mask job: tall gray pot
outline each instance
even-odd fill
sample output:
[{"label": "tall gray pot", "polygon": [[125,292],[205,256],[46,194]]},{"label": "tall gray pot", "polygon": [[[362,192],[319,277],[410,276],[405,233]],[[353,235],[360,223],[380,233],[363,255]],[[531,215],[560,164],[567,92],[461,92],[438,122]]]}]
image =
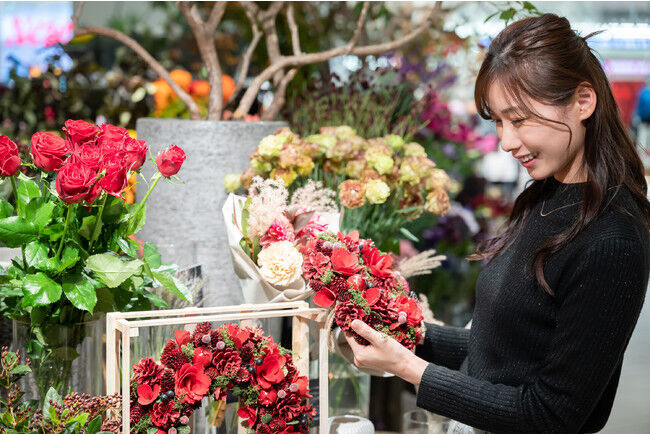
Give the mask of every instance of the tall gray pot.
[{"label": "tall gray pot", "polygon": [[[160,247],[164,262],[174,262],[183,267],[201,263],[202,275],[208,279],[204,291],[204,306],[216,306],[240,304],[243,300],[239,282],[233,270],[221,209],[227,196],[222,183],[226,174],[243,172],[248,166],[248,158],[262,138],[287,125],[283,122],[202,121],[171,119],[141,118],[136,123],[138,139],[145,140],[154,156],[171,143],[183,148],[187,156],[179,175],[183,185],[173,185],[168,182],[160,182],[148,200],[146,224],[138,235],[139,239],[152,242]],[[143,165],[144,173],[149,180],[155,169],[151,163]],[[137,191],[137,200],[141,200],[148,187],[141,182]]]}]

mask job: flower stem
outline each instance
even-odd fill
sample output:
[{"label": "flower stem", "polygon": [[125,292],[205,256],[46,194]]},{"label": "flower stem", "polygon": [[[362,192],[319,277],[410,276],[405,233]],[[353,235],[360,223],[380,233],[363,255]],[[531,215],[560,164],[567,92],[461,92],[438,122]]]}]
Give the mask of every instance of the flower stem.
[{"label": "flower stem", "polygon": [[[11,182],[15,200],[16,208],[17,215],[20,215],[19,208],[19,202],[15,177],[15,175],[10,177]],[[21,244],[21,252],[23,263],[25,270],[27,269],[27,266],[25,254],[25,246]]]},{"label": "flower stem", "polygon": [[93,245],[99,235],[98,230],[99,232],[99,226],[101,222],[103,212],[108,196],[109,195],[105,194],[101,204],[99,212],[96,218],[95,224],[92,232],[88,250],[89,254],[91,252]]},{"label": "flower stem", "polygon": [[68,207],[67,212],[63,235],[62,235],[58,250],[57,251],[57,256],[56,254],[57,259],[60,258],[60,254],[63,247],[65,236],[66,236],[69,224],[70,217],[72,212],[72,209],[74,204],[67,204]]},{"label": "flower stem", "polygon": [[136,216],[139,214],[145,203],[152,191],[155,187],[162,177],[161,173],[159,172],[154,176],[154,180],[153,182],[150,186],[147,192],[141,202],[140,202],[136,212],[135,212],[134,216]]}]

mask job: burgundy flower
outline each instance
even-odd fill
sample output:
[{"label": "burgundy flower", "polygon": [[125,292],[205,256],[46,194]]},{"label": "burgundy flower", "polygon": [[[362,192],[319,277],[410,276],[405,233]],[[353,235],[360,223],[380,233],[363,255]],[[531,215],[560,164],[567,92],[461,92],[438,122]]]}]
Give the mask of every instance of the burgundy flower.
[{"label": "burgundy flower", "polygon": [[174,426],[180,420],[180,412],[177,410],[175,401],[171,399],[165,402],[153,403],[152,410],[150,413],[151,422],[160,429],[166,430]]},{"label": "burgundy flower", "polygon": [[294,394],[288,394],[284,399],[278,400],[276,407],[276,414],[282,419],[286,421],[291,421],[301,415],[302,411],[302,399],[298,395]]},{"label": "burgundy flower", "polygon": [[142,358],[138,364],[133,365],[133,373],[132,380],[138,382],[138,384],[147,384],[151,386],[155,384],[159,384],[164,368],[151,358]]},{"label": "burgundy flower", "polygon": [[55,187],[60,198],[67,203],[78,203],[88,199],[91,197],[95,186],[97,173],[91,168],[80,163],[72,161],[67,161],[58,172],[55,182]]},{"label": "burgundy flower", "polygon": [[219,375],[232,376],[236,375],[241,366],[242,362],[239,352],[231,348],[226,348],[223,350],[215,352],[212,358],[212,362],[218,371]]},{"label": "burgundy flower", "polygon": [[331,265],[330,258],[326,256],[322,253],[316,251],[304,257],[303,266],[303,272],[304,278],[308,280],[313,279],[319,278],[325,271],[331,269]]},{"label": "burgundy flower", "polygon": [[335,316],[335,320],[337,324],[342,330],[347,331],[351,330],[350,324],[353,320],[358,319],[364,322],[367,316],[363,309],[359,306],[352,302],[344,302],[338,304],[336,309]]}]

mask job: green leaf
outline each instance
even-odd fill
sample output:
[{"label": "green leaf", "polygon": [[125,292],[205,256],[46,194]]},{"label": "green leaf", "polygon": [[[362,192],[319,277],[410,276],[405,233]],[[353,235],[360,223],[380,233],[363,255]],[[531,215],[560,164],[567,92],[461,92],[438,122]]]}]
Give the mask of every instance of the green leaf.
[{"label": "green leaf", "polygon": [[[88,240],[90,240],[98,217],[94,216],[88,216],[83,218],[81,227],[78,232],[80,235]],[[102,222],[99,222],[99,230],[101,230]]]},{"label": "green leaf", "polygon": [[62,287],[65,294],[68,299],[76,308],[87,311],[92,313],[97,302],[97,298],[95,289],[91,282],[86,277],[79,273],[73,275],[69,275],[64,278]]},{"label": "green leaf", "polygon": [[61,403],[62,401],[61,397],[53,387],[50,387],[47,392],[44,401],[42,409],[43,418],[46,420],[51,420],[50,409],[51,408],[50,401],[57,403]]},{"label": "green leaf", "polygon": [[86,434],[97,434],[101,428],[102,422],[102,417],[103,416],[99,415],[98,416],[89,422],[86,428]]},{"label": "green leaf", "polygon": [[14,208],[7,200],[4,199],[0,200],[0,218],[4,218],[12,216],[14,211]]},{"label": "green leaf", "polygon": [[51,221],[56,204],[52,202],[44,202],[42,198],[35,198],[28,203],[25,209],[25,218],[30,221],[40,230],[42,229]]},{"label": "green leaf", "polygon": [[404,236],[407,239],[413,242],[419,242],[419,239],[411,232],[406,228],[402,227],[400,227],[400,231]]},{"label": "green leaf", "polygon": [[9,374],[14,375],[24,375],[31,372],[32,371],[30,367],[26,365],[18,365],[9,371]]},{"label": "green leaf", "polygon": [[118,235],[116,241],[119,248],[122,252],[133,258],[138,258],[137,246],[136,248],[137,242],[134,246],[134,241],[127,238],[123,238]]},{"label": "green leaf", "polygon": [[192,294],[190,290],[181,282],[173,276],[160,272],[154,272],[153,274],[156,280],[166,289],[171,292],[176,296],[188,302],[192,303]]},{"label": "green leaf", "polygon": [[131,205],[128,214],[126,215],[126,219],[125,235],[131,235],[136,233],[140,231],[144,225],[146,220],[146,213],[147,205],[142,206],[142,208],[139,208],[140,204],[135,203]]},{"label": "green leaf", "polygon": [[41,235],[49,237],[50,241],[55,241],[59,239],[63,234],[65,226],[64,223],[57,223],[52,225],[47,226],[40,231]]},{"label": "green leaf", "polygon": [[63,251],[61,260],[61,264],[58,271],[59,272],[71,267],[77,263],[80,259],[79,255],[79,251],[77,248],[66,246]]},{"label": "green leaf", "polygon": [[58,273],[61,266],[61,261],[55,257],[50,257],[43,259],[33,266],[40,271],[48,272],[54,274]]},{"label": "green leaf", "polygon": [[157,295],[148,291],[144,290],[143,295],[156,307],[163,309],[169,309],[169,306],[167,302],[163,299]]},{"label": "green leaf", "polygon": [[272,417],[272,415],[267,413],[262,416],[261,421],[263,424],[267,424],[271,421]]},{"label": "green leaf", "polygon": [[62,289],[60,285],[42,273],[40,271],[39,273],[26,275],[23,281],[23,292],[24,296],[22,304],[23,307],[45,305],[53,303],[59,300],[61,295]]},{"label": "green leaf", "polygon": [[78,422],[80,426],[84,426],[85,425],[89,415],[89,413],[85,412],[80,414],[79,414],[72,420]]},{"label": "green leaf", "polygon": [[117,223],[122,219],[123,215],[127,213],[127,209],[125,204],[123,200],[116,198],[112,196],[108,196],[104,209],[102,216],[102,221],[107,224],[113,224]]},{"label": "green leaf", "polygon": [[95,272],[101,281],[110,288],[114,288],[118,286],[127,279],[133,275],[139,272],[144,262],[137,259],[124,262],[117,257],[107,253],[94,255],[89,257],[86,263],[86,267]]},{"label": "green leaf", "polygon": [[4,243],[5,246],[13,248],[20,247],[36,239],[38,230],[34,224],[19,216],[13,216],[0,220],[0,242]]},{"label": "green leaf", "polygon": [[96,288],[97,303],[95,307],[95,312],[110,312],[115,310],[114,305],[114,298],[113,291],[108,288],[102,287],[100,288]]},{"label": "green leaf", "polygon": [[49,249],[49,245],[38,241],[33,241],[25,246],[25,256],[26,262],[29,267],[34,267],[40,262],[48,258]]},{"label": "green leaf", "polygon": [[30,179],[22,179],[22,177],[20,182],[18,182],[17,189],[17,195],[16,200],[18,212],[19,216],[24,211],[26,206],[30,201],[30,200],[41,196],[41,192],[39,187],[37,183]]},{"label": "green leaf", "polygon": [[151,269],[155,269],[159,268],[162,264],[161,260],[161,256],[156,246],[152,243],[146,242],[143,249],[143,261],[148,264]]}]

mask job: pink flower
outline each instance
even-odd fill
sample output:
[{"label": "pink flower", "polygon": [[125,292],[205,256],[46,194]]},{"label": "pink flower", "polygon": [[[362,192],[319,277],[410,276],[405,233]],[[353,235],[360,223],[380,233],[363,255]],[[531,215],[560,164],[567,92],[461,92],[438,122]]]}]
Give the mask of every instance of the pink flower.
[{"label": "pink flower", "polygon": [[288,219],[283,215],[277,216],[264,235],[260,238],[260,246],[265,247],[272,243],[279,241],[295,241],[295,235],[293,227]]}]

